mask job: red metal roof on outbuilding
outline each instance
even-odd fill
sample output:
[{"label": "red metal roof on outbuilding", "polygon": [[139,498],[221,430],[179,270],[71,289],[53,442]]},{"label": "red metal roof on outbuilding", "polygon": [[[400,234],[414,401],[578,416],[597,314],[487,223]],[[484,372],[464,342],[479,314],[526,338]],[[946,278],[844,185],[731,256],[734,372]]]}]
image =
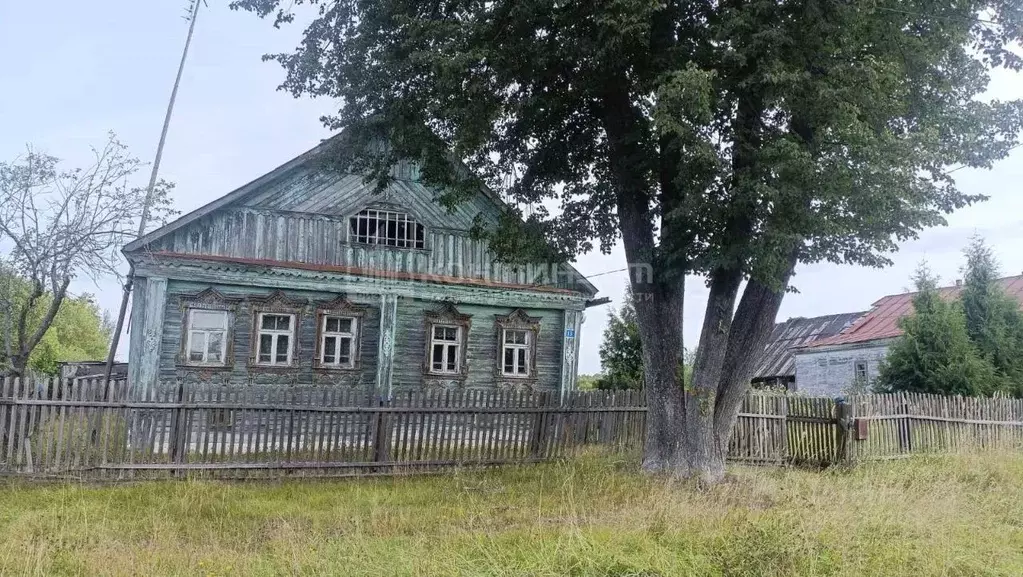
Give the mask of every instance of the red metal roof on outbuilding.
[{"label": "red metal roof on outbuilding", "polygon": [[[809,348],[858,343],[901,336],[902,332],[898,325],[899,319],[912,313],[914,292],[885,296],[873,304],[871,310],[838,335],[814,341],[805,347]],[[998,279],[1005,292],[1023,304],[1023,275]],[[940,293],[946,298],[953,298],[958,294],[962,287],[953,286],[939,288]]]}]

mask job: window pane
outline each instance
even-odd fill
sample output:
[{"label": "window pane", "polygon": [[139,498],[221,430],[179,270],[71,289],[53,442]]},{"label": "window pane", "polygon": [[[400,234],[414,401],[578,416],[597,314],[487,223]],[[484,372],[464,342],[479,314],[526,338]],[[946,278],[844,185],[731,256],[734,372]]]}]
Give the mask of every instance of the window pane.
[{"label": "window pane", "polygon": [[224,332],[211,332],[208,337],[207,354],[207,360],[210,362],[222,362],[222,350],[224,342]]},{"label": "window pane", "polygon": [[338,364],[346,366],[351,365],[352,361],[351,339],[346,338],[342,338],[340,342],[340,349],[338,355]]},{"label": "window pane", "polygon": [[206,343],[205,333],[201,332],[192,332],[191,335],[189,351],[189,360],[201,362],[203,359],[203,353],[205,349],[205,341]]},{"label": "window pane", "polygon": [[526,349],[517,349],[518,357],[518,365],[517,369],[519,374],[527,374],[526,357]]},{"label": "window pane", "polygon": [[227,329],[227,315],[226,311],[215,311],[193,310],[191,313],[191,324],[189,328],[194,329]]},{"label": "window pane", "polygon": [[456,367],[457,347],[453,346],[448,346],[447,349],[447,367],[446,367],[448,371],[455,371]]},{"label": "window pane", "polygon": [[259,346],[259,362],[270,362],[271,360],[273,338],[272,335],[262,334],[264,335],[260,335]]},{"label": "window pane", "polygon": [[286,335],[278,335],[277,338],[276,363],[287,363],[288,359],[288,355],[289,337]]},{"label": "window pane", "polygon": [[322,362],[326,364],[334,364],[336,357],[336,337],[329,336],[324,338],[324,341],[322,355]]},{"label": "window pane", "polygon": [[437,344],[433,346],[431,362],[433,370],[442,370],[443,366],[443,353],[444,345]]},{"label": "window pane", "polygon": [[325,322],[326,322],[325,330],[328,332],[338,332],[339,319],[336,317],[327,317]]},{"label": "window pane", "polygon": [[509,373],[513,372],[514,368],[513,361],[514,363],[514,349],[506,348],[504,352],[504,372]]},{"label": "window pane", "polygon": [[351,333],[352,331],[353,320],[350,318],[338,318],[338,326],[337,331],[345,333]]},{"label": "window pane", "polygon": [[277,330],[290,330],[290,326],[291,316],[277,316]]},{"label": "window pane", "polygon": [[434,339],[444,339],[444,327],[436,326],[434,328]]},{"label": "window pane", "polygon": [[409,227],[415,227],[416,235],[416,245],[421,248],[421,239],[424,235],[424,228],[405,213],[393,211],[367,209],[362,211],[350,219],[350,237],[355,242],[402,247],[410,247],[409,236],[410,238]]}]

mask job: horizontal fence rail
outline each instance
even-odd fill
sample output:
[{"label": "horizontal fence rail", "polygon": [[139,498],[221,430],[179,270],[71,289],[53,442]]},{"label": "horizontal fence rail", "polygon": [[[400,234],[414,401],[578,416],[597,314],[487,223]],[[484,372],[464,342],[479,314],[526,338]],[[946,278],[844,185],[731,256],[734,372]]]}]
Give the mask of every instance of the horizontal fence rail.
[{"label": "horizontal fence rail", "polygon": [[[145,398],[132,398],[123,380],[104,385],[92,380],[38,381],[7,379],[0,384],[0,475],[114,480],[200,475],[230,478],[272,478],[286,475],[319,476],[390,474],[448,467],[540,462],[567,456],[580,447],[599,444],[617,451],[637,453],[645,440],[646,398],[640,391],[533,392],[465,391],[434,393],[407,393],[387,400],[368,398],[365,392],[318,386],[216,386],[170,383],[150,391]],[[923,452],[1023,448],[1023,400],[985,399],[905,394],[855,396],[842,400],[752,392],[744,399],[728,447],[728,459],[743,463],[824,465],[900,457]]]}]

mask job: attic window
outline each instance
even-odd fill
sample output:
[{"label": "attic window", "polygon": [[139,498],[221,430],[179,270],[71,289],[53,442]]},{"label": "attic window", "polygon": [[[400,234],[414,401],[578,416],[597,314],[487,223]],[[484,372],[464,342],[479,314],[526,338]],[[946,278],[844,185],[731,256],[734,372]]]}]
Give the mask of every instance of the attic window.
[{"label": "attic window", "polygon": [[424,227],[405,213],[373,209],[366,209],[351,217],[350,222],[350,241],[357,243],[391,246],[401,248],[410,248],[421,249],[425,248],[425,234]]}]

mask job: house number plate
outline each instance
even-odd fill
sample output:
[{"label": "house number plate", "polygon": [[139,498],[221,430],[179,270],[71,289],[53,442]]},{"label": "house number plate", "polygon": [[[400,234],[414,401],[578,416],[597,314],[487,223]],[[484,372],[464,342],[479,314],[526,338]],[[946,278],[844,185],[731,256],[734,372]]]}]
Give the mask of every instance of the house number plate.
[{"label": "house number plate", "polygon": [[565,329],[565,337],[568,338],[575,338],[575,329]]}]

